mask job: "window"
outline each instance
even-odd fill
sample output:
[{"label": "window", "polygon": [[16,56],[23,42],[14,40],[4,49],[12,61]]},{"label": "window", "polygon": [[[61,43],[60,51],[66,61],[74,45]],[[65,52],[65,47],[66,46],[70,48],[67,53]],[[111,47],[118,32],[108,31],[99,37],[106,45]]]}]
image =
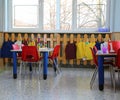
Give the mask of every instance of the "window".
[{"label": "window", "polygon": [[56,0],[44,0],[44,17],[43,18],[44,22],[43,26],[44,28],[42,29],[47,30],[55,30],[56,26],[55,28],[56,24]]},{"label": "window", "polygon": [[12,7],[13,11],[12,9],[13,12],[12,23],[13,28],[33,28],[38,27],[38,21],[39,23],[38,17],[39,11],[38,7],[39,9],[39,4],[38,0],[13,0]]},{"label": "window", "polygon": [[[98,28],[105,27],[110,28],[108,27],[109,21],[109,4],[110,0],[10,0],[6,0],[8,4],[6,7],[7,7],[6,14],[11,17],[8,17],[7,20],[9,21],[7,31],[12,30],[19,30],[19,29],[24,31],[25,30],[29,31],[31,29],[37,32],[46,31],[62,31],[73,32],[88,31],[86,30],[93,32],[98,30]],[[7,6],[10,5],[12,6]]]},{"label": "window", "polygon": [[77,5],[77,26],[78,30],[80,28],[92,28],[101,27],[105,27],[106,17],[106,0],[78,0]]},{"label": "window", "polygon": [[59,0],[61,1],[60,4],[60,30],[71,30],[72,26],[72,0]]},{"label": "window", "polygon": [[72,22],[72,0],[61,0],[58,2],[57,2],[59,4],[56,4],[56,1],[59,1],[57,0],[44,0],[44,16],[43,21],[44,19],[44,23],[43,27],[44,25],[44,30],[53,30],[57,29],[62,30],[71,30]]}]

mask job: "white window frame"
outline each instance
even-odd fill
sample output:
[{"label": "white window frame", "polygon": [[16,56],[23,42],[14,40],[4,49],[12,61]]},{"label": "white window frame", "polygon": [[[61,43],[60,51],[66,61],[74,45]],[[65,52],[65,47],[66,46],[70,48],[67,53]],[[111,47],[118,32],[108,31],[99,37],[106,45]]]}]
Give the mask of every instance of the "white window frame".
[{"label": "white window frame", "polygon": [[[85,33],[90,32],[88,33],[93,32],[91,33],[95,32],[96,33],[98,29],[99,28],[90,29],[92,28],[88,29],[90,28],[84,29],[77,29],[77,20],[74,19],[77,19],[77,8],[76,3],[77,5],[77,0],[72,0],[72,13],[73,11],[72,16],[72,30],[59,30],[59,26],[60,20],[58,17],[58,21],[55,21],[59,24],[57,25],[55,30],[43,30],[43,17],[44,19],[43,14],[43,7],[44,9],[43,1],[45,0],[39,0],[40,5],[39,10],[39,17],[40,15],[39,20],[39,27],[37,28],[12,28],[12,0],[5,0],[5,26],[4,31],[11,32],[40,32],[45,33],[43,32],[48,33],[52,33],[50,32],[54,33],[52,32],[57,33],[80,33],[87,32]],[[106,16],[107,14],[106,18],[107,16],[106,24],[105,26],[109,28],[110,28],[110,16],[109,18],[110,14],[110,0],[107,0],[107,12]],[[59,6],[58,9],[57,7],[58,11],[60,10]],[[57,3],[60,3],[59,0],[56,1],[58,1]],[[58,5],[60,4],[56,4]]]}]

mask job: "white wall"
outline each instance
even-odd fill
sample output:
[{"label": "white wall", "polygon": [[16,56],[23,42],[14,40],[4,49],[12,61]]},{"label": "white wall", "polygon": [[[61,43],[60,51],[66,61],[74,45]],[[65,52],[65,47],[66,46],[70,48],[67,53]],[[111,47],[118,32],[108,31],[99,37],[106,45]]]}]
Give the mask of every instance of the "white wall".
[{"label": "white wall", "polygon": [[2,21],[3,17],[3,8],[2,10],[3,6],[3,2],[2,1],[4,0],[0,0],[0,31],[2,31],[3,27],[3,19]]},{"label": "white wall", "polygon": [[116,32],[120,32],[120,0],[112,0],[115,1],[113,15],[113,31]]}]

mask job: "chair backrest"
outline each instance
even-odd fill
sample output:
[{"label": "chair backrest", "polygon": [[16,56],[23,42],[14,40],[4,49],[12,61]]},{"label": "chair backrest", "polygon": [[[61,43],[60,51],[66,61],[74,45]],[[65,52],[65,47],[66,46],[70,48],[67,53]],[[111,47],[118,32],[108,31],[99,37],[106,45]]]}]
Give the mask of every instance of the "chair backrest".
[{"label": "chair backrest", "polygon": [[120,69],[120,47],[117,52],[116,62],[116,66]]},{"label": "chair backrest", "polygon": [[95,65],[98,66],[98,63],[96,54],[93,49],[94,48],[90,48],[91,50],[92,55],[93,59]]},{"label": "chair backrest", "polygon": [[108,43],[108,49],[110,52],[110,43],[112,43],[113,50],[117,53],[117,52],[120,47],[120,41],[111,41],[109,42]]},{"label": "chair backrest", "polygon": [[[98,50],[96,46],[94,46],[93,49],[94,53],[96,54]],[[92,49],[92,48],[91,47],[91,49]]]},{"label": "chair backrest", "polygon": [[54,48],[52,55],[52,58],[54,58],[58,57],[60,49],[60,45],[56,45]]},{"label": "chair backrest", "polygon": [[36,46],[23,46],[22,51],[22,61],[33,62],[37,62],[39,59],[38,51]]}]

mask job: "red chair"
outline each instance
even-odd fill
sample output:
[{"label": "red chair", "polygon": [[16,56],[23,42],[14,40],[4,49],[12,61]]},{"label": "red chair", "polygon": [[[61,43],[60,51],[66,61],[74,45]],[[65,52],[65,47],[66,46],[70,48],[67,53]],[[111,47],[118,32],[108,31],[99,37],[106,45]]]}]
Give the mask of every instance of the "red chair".
[{"label": "red chair", "polygon": [[39,70],[39,75],[40,73],[41,59],[43,58],[39,57],[38,51],[36,46],[24,46],[22,49],[22,55],[20,67],[20,73],[21,75],[21,70],[23,65],[25,69],[25,64],[30,63],[30,64],[34,63],[38,64],[39,68],[38,66]]},{"label": "red chair", "polygon": [[[94,53],[96,54],[98,50],[96,46],[94,46],[93,49]],[[92,48],[91,47],[91,49],[92,49]]]},{"label": "red chair", "polygon": [[90,88],[92,89],[93,84],[95,80],[98,70],[98,64],[97,57],[94,50],[92,49],[94,48],[90,48],[91,50],[92,55],[94,64],[95,64],[95,69],[90,82]]},{"label": "red chair", "polygon": [[117,55],[115,60],[115,64],[113,64],[112,71],[112,79],[114,91],[116,91],[116,75],[115,75],[118,71],[118,78],[120,82],[120,47],[117,51]]},{"label": "red chair", "polygon": [[108,50],[110,53],[110,44],[112,44],[112,49],[115,50],[113,51],[117,53],[117,52],[120,47],[120,41],[109,41],[108,44]]},{"label": "red chair", "polygon": [[[95,66],[95,70],[92,76],[90,83],[90,88],[92,89],[93,84],[95,80],[98,70],[98,60],[96,59],[98,59],[95,52],[96,48],[94,47],[89,49],[91,49],[91,51],[92,55]],[[104,66],[107,65],[112,65],[114,63],[110,61],[104,61]],[[111,79],[112,81],[112,75],[111,68],[110,66],[110,71]]]},{"label": "red chair", "polygon": [[60,45],[56,45],[54,48],[52,55],[48,57],[51,62],[52,60],[52,62],[54,65],[54,69],[55,73],[58,72],[59,74],[60,71],[58,65],[58,57],[60,49]]}]

